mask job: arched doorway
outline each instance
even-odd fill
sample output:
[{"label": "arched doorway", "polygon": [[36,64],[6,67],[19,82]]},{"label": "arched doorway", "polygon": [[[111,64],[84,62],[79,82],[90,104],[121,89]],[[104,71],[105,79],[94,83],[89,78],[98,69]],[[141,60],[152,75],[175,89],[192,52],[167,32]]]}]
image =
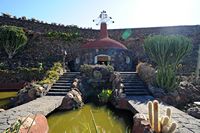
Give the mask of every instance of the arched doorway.
[{"label": "arched doorway", "polygon": [[108,55],[104,55],[103,54],[95,56],[95,64],[105,65],[103,64],[108,65],[109,65],[111,60],[111,57]]}]

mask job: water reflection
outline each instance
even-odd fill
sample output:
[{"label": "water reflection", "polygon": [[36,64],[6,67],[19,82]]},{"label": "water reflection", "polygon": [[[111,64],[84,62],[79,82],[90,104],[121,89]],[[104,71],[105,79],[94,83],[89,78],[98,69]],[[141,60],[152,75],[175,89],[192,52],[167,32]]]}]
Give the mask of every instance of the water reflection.
[{"label": "water reflection", "polygon": [[125,111],[113,110],[113,108],[109,108],[105,106],[98,107],[91,104],[86,104],[82,109],[71,111],[60,112],[56,112],[52,114],[48,117],[48,121],[50,129],[49,133],[85,133],[92,133],[96,132],[101,133],[121,133],[130,132],[130,128],[132,127],[132,114],[129,112]]}]

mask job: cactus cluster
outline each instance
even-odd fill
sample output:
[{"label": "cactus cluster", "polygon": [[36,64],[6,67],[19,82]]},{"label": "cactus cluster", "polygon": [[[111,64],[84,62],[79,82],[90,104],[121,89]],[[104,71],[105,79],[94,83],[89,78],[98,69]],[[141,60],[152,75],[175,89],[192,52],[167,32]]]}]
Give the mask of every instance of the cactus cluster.
[{"label": "cactus cluster", "polygon": [[167,35],[169,36],[163,35],[153,35],[155,36],[150,36],[145,39],[144,42],[144,47],[145,51],[152,61],[154,61],[157,66],[158,74],[157,72],[156,78],[156,82],[159,87],[165,89],[165,91],[173,91],[176,87],[177,82],[176,79],[176,73],[178,68],[178,64],[179,66],[182,59],[182,58],[192,50],[192,46],[191,41],[190,39],[181,35]]},{"label": "cactus cluster", "polygon": [[172,113],[170,108],[167,108],[166,111],[166,115],[165,115],[161,117],[160,118],[159,102],[156,100],[152,101],[154,102],[149,101],[147,105],[148,107],[148,119],[150,123],[151,127],[154,131],[156,133],[172,133],[176,130],[177,126],[177,124],[176,123],[172,121],[171,116]]}]

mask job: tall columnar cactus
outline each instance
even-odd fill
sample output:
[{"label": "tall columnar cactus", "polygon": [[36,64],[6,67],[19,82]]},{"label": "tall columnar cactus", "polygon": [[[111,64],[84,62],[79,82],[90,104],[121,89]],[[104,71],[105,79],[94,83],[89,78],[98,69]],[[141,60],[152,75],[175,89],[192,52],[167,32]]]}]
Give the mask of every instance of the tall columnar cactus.
[{"label": "tall columnar cactus", "polygon": [[171,118],[171,113],[172,113],[170,108],[167,108],[166,111],[166,115],[167,115],[170,120]]},{"label": "tall columnar cactus", "polygon": [[25,33],[22,28],[13,26],[8,26],[4,25],[6,26],[1,26],[0,29],[0,44],[5,50],[5,51],[8,55],[9,59],[10,59],[17,53],[19,49],[25,45],[27,41],[27,37],[26,37]]},{"label": "tall columnar cactus", "polygon": [[153,125],[154,125],[153,122],[154,121],[153,118],[153,104],[150,100],[148,103],[148,116],[150,123],[151,127],[154,128]]},{"label": "tall columnar cactus", "polygon": [[154,126],[154,131],[157,133],[161,132],[160,131],[160,125],[159,118],[160,114],[158,113],[160,113],[159,108],[159,104],[157,100],[156,100],[154,101],[153,102],[154,116],[154,120],[153,118],[154,122],[153,126],[154,124],[153,128]]},{"label": "tall columnar cactus", "polygon": [[[170,89],[174,88],[174,85],[176,82],[173,77],[175,76],[175,74],[177,67],[179,64],[182,58],[190,51],[192,47],[190,39],[187,38],[183,36],[177,35],[164,36],[162,35],[156,35],[154,36],[149,36],[144,42],[144,48],[146,53],[147,53],[151,60],[152,60],[156,63],[158,67],[159,76],[157,79],[157,84],[161,87],[167,90]],[[172,75],[170,76],[168,78],[168,75]]]},{"label": "tall columnar cactus", "polygon": [[149,101],[147,107],[148,105],[148,119],[150,123],[152,129],[157,133],[172,133],[176,130],[177,126],[178,125],[174,122],[172,122],[171,117],[171,109],[169,108],[167,108],[166,113],[166,115],[162,117],[160,117],[160,115],[159,104],[157,100],[152,101],[154,102]]}]

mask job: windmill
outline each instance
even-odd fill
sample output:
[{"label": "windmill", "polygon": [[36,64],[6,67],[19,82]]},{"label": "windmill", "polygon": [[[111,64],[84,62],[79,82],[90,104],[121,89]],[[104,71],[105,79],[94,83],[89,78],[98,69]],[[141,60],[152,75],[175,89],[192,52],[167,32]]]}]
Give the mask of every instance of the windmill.
[{"label": "windmill", "polygon": [[109,17],[106,12],[107,11],[103,10],[98,17],[98,18],[93,20],[94,23],[95,21],[96,25],[98,25],[102,23],[108,23],[106,24],[110,23],[114,23],[114,20],[113,22],[112,17]]}]

